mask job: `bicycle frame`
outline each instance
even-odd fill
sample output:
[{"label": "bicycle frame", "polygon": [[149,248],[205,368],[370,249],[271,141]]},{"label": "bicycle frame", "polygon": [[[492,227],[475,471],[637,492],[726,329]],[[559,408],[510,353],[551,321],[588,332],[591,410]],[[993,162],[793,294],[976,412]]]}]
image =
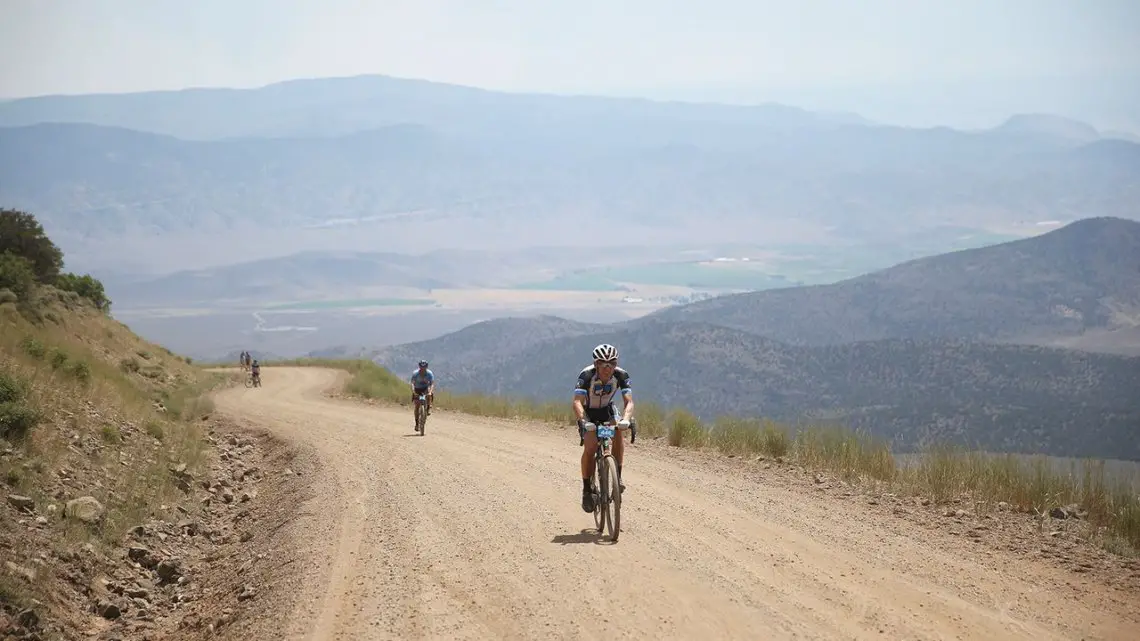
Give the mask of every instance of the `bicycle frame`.
[{"label": "bicycle frame", "polygon": [[[595,425],[595,433],[598,443],[594,457],[594,469],[591,475],[591,490],[594,495],[595,503],[594,517],[597,528],[600,534],[608,525],[612,542],[616,542],[620,531],[620,509],[621,499],[620,482],[616,473],[616,461],[612,453],[612,441],[615,436],[619,437],[621,427],[613,421]],[[607,475],[606,459],[610,459],[612,476]],[[609,513],[612,507],[613,513]],[[604,484],[605,490],[601,489]]]},{"label": "bicycle frame", "polygon": [[417,429],[421,435],[423,435],[426,423],[426,413],[427,395],[423,393],[417,394],[418,408],[416,412]]},{"label": "bicycle frame", "polygon": [[[597,472],[600,473],[602,462],[605,456],[612,455],[612,440],[616,433],[617,428],[615,423],[608,423],[601,425],[597,425],[595,429],[598,445],[595,451],[595,464]],[[604,429],[608,430],[611,435],[607,436],[603,436],[604,433],[597,433]]]}]

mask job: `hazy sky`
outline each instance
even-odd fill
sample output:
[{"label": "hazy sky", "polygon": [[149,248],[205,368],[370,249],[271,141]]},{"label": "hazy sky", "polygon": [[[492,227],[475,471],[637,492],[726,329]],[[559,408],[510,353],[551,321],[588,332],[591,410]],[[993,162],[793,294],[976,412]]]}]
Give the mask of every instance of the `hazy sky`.
[{"label": "hazy sky", "polygon": [[990,82],[1008,88],[1010,79],[1069,83],[1059,90],[1077,95],[1084,78],[1117,84],[1120,77],[1140,78],[1140,0],[785,0],[225,0],[0,0],[0,97],[64,93],[112,92],[204,86],[255,86],[290,78],[381,73],[502,89],[600,93],[746,101],[792,99],[854,109],[875,97],[868,90],[894,92],[917,83],[932,84]]}]

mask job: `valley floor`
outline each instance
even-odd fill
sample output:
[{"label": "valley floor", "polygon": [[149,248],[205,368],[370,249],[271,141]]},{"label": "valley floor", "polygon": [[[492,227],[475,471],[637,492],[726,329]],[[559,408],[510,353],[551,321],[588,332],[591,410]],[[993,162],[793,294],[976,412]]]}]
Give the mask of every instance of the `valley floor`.
[{"label": "valley floor", "polygon": [[263,428],[308,453],[295,464],[311,485],[275,554],[286,556],[291,580],[261,594],[258,617],[242,623],[243,638],[334,639],[741,638],[788,639],[1137,639],[1140,631],[1140,565],[1118,560],[1111,576],[1100,573],[1094,561],[1075,571],[1063,551],[1049,559],[1037,552],[1065,537],[1001,532],[1003,522],[950,516],[933,525],[886,498],[868,500],[837,485],[790,482],[786,468],[671,449],[648,439],[628,447],[621,542],[612,544],[594,534],[592,516],[581,511],[577,437],[570,429],[476,418],[440,410],[432,415],[424,437],[413,434],[411,411],[328,397],[345,373],[319,368],[265,368],[263,389],[230,388],[216,395],[218,410],[247,426]]}]

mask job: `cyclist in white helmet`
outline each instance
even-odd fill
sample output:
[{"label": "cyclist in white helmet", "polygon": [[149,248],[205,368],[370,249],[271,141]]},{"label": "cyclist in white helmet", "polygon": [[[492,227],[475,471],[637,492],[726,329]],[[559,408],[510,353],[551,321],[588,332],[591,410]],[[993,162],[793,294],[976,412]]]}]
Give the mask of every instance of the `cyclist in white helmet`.
[{"label": "cyclist in white helmet", "polygon": [[[577,420],[580,435],[584,440],[584,448],[581,458],[581,476],[583,480],[582,509],[586,512],[594,511],[594,503],[589,481],[596,449],[598,445],[594,425],[616,420],[620,424],[613,441],[613,454],[618,467],[619,491],[624,491],[624,485],[621,481],[624,448],[623,432],[633,417],[634,406],[629,373],[617,366],[618,354],[614,345],[602,344],[593,349],[592,354],[594,363],[581,371],[574,391],[573,406]],[[623,416],[617,418],[613,400],[620,392],[623,402]]]},{"label": "cyclist in white helmet", "polygon": [[410,376],[409,380],[411,387],[413,406],[413,416],[417,412],[420,404],[419,397],[420,394],[426,394],[426,400],[427,404],[426,413],[430,416],[434,398],[434,392],[435,384],[433,372],[428,367],[429,363],[425,360],[418,361],[418,369]]}]

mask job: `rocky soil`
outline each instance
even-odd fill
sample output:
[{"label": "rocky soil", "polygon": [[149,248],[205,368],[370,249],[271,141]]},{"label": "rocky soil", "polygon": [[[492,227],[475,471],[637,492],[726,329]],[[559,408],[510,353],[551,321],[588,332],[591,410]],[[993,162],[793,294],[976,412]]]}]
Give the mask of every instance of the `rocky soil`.
[{"label": "rocky soil", "polygon": [[[242,638],[246,625],[268,615],[257,604],[266,597],[278,598],[288,581],[278,581],[296,557],[280,532],[305,496],[305,475],[314,473],[313,459],[289,449],[263,432],[212,419],[208,426],[208,472],[195,477],[183,463],[169,467],[183,493],[182,499],[160,507],[158,517],[140,521],[119,534],[105,532],[92,536],[103,524],[105,507],[91,495],[101,484],[99,467],[82,465],[91,456],[72,456],[69,465],[39,476],[50,481],[38,490],[49,499],[39,500],[13,493],[6,494],[0,521],[3,591],[0,601],[0,639],[88,639],[129,641],[171,639]],[[39,593],[52,595],[50,602],[27,601],[19,597],[32,582],[40,585]],[[109,446],[96,439],[76,438],[71,445],[79,453]],[[6,445],[1,455],[18,462],[23,453]]]}]

